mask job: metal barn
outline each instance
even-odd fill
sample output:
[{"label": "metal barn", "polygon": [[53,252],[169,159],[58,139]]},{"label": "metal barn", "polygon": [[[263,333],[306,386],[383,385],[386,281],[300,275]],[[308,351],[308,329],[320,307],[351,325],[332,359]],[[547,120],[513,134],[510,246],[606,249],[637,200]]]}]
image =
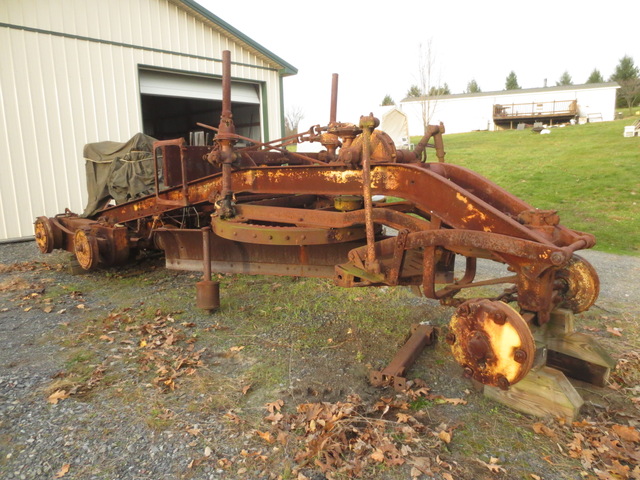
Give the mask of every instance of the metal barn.
[{"label": "metal barn", "polygon": [[33,235],[33,219],[40,215],[53,215],[67,208],[81,213],[87,200],[83,146],[88,143],[109,140],[124,142],[139,131],[160,139],[183,137],[199,138],[197,123],[217,124],[221,102],[222,50],[231,50],[232,97],[237,133],[265,141],[283,136],[283,78],[298,72],[295,68],[193,1],[189,0],[9,0],[0,3],[0,154],[3,169],[0,175],[0,241]]}]

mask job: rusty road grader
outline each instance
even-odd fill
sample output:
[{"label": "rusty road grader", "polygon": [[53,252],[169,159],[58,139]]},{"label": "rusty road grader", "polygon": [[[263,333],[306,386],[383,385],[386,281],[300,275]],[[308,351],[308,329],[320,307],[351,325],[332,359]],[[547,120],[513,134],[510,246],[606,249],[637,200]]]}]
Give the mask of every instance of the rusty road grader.
[{"label": "rusty road grader", "polygon": [[[203,272],[204,278],[196,287],[197,306],[211,310],[219,306],[218,284],[211,280],[212,272],[330,278],[341,287],[418,286],[423,295],[456,308],[446,338],[465,375],[484,384],[506,389],[520,381],[532,368],[537,349],[532,331],[546,324],[557,307],[577,312],[588,310],[599,294],[599,280],[592,266],[573,252],[594,246],[594,237],[562,226],[555,211],[540,211],[468,169],[444,162],[443,125],[431,126],[414,150],[398,150],[389,136],[376,128],[380,122],[372,115],[362,116],[358,124],[336,122],[337,74],[333,79],[329,125],[312,127],[308,132],[264,143],[236,135],[231,108],[230,53],[223,52],[223,109],[218,127],[198,124],[216,133],[211,146],[188,146],[183,139],[154,142],[155,192],[118,205],[105,205],[88,217],[67,212],[51,218],[40,217],[35,220],[35,239],[44,254],[60,248],[74,253],[82,269],[125,264],[141,250],[156,249],[164,251],[167,268]],[[508,265],[508,275],[476,281],[478,258]],[[504,285],[502,293],[494,298],[459,298],[462,291],[488,285]],[[285,146],[309,141],[321,142],[325,150],[317,153],[289,152]],[[434,149],[437,161],[426,161],[426,149]],[[454,277],[454,263],[461,262],[460,274]],[[401,199],[396,201],[378,201],[379,196]],[[236,147],[238,141],[251,142],[249,147]]]}]

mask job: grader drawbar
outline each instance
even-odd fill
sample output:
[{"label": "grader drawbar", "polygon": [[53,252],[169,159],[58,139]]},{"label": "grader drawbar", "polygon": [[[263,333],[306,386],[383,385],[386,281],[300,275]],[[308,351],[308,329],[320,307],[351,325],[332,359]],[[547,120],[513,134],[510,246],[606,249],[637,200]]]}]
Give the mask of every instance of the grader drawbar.
[{"label": "grader drawbar", "polygon": [[[153,149],[155,176],[153,193],[118,205],[104,205],[88,217],[68,212],[51,218],[39,217],[35,223],[36,242],[43,253],[60,247],[74,253],[82,269],[125,264],[142,250],[157,249],[164,251],[167,268],[203,272],[203,280],[197,284],[197,306],[211,311],[219,306],[218,284],[211,280],[212,272],[330,278],[341,287],[391,286],[405,285],[420,289],[423,295],[456,308],[446,338],[465,375],[483,384],[506,389],[525,377],[544,347],[536,336],[558,312],[584,312],[595,302],[600,283],[593,267],[574,252],[594,246],[594,237],[562,226],[556,211],[538,210],[471,170],[444,162],[443,125],[431,126],[414,150],[398,150],[389,136],[377,129],[379,122],[372,114],[361,117],[358,124],[337,122],[337,74],[333,78],[329,125],[312,127],[307,132],[264,143],[237,135],[231,111],[231,64],[229,51],[223,54],[223,107],[218,127],[198,124],[216,133],[210,146],[188,146],[183,139],[154,142]],[[509,275],[476,281],[477,259],[486,259],[508,265]],[[499,284],[505,289],[493,298],[464,298],[465,290]],[[325,149],[317,153],[302,153],[286,150],[288,145],[319,141]],[[437,161],[425,161],[427,148],[435,150]],[[465,265],[459,278],[454,277],[454,263]],[[238,141],[251,146],[239,148]]]}]

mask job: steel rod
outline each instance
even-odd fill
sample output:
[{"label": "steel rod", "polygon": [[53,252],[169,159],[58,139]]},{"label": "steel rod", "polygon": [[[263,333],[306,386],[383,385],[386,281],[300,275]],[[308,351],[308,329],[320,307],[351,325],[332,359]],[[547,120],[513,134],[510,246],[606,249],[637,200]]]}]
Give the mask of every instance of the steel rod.
[{"label": "steel rod", "polygon": [[331,125],[336,123],[337,119],[337,107],[338,85],[338,74],[334,73],[332,76],[331,100],[330,111],[330,120],[329,124]]}]

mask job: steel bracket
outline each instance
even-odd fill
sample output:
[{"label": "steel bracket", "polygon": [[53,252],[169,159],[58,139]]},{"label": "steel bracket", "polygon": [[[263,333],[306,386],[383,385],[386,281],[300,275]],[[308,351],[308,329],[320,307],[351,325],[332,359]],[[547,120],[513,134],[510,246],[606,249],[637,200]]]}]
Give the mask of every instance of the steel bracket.
[{"label": "steel bracket", "polygon": [[434,326],[425,324],[417,324],[412,326],[411,335],[407,341],[400,349],[386,368],[381,371],[370,371],[370,383],[375,386],[381,386],[392,385],[395,390],[402,391],[406,389],[407,380],[405,376],[407,371],[411,367],[427,345],[431,345],[435,340],[436,336],[436,331]]}]

